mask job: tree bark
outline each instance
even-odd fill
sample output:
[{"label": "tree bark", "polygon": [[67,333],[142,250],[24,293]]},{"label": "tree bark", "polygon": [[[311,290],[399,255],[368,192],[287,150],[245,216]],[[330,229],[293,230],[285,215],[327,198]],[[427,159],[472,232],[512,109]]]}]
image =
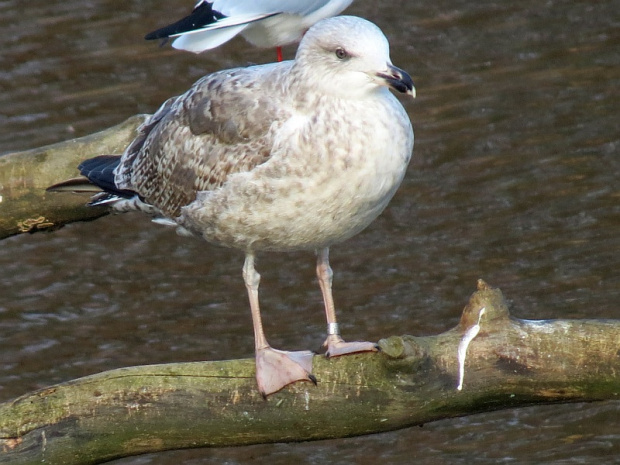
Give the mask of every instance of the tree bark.
[{"label": "tree bark", "polygon": [[56,229],[70,222],[94,219],[104,215],[109,211],[105,208],[86,207],[88,196],[65,193],[48,193],[44,190],[53,184],[79,175],[77,167],[80,162],[90,157],[102,154],[121,154],[136,134],[136,129],[145,119],[146,115],[137,115],[116,126],[92,135],[31,150],[0,156],[0,239],[22,233]]},{"label": "tree bark", "polygon": [[[620,321],[605,320],[564,320],[530,321],[511,318],[501,292],[481,281],[465,308],[459,326],[440,335],[427,337],[395,336],[380,341],[381,352],[327,359],[316,355],[313,368],[319,384],[297,383],[263,400],[256,388],[253,360],[168,364],[117,369],[53,386],[0,405],[0,463],[24,464],[33,463],[94,464],[132,455],[189,447],[211,447],[346,437],[399,429],[436,420],[500,409],[552,403],[617,399],[620,392]],[[464,358],[464,383],[459,391],[459,346]]]}]

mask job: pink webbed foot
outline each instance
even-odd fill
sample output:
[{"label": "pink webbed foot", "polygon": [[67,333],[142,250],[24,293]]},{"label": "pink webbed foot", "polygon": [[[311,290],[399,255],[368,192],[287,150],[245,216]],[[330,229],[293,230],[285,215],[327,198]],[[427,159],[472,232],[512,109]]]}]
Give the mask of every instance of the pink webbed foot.
[{"label": "pink webbed foot", "polygon": [[379,348],[377,344],[370,342],[363,341],[345,342],[339,335],[329,335],[323,345],[327,347],[326,354],[327,357],[332,357],[363,352],[375,352],[379,350]]},{"label": "pink webbed foot", "polygon": [[289,384],[298,381],[312,381],[316,386],[316,378],[311,374],[312,368],[313,352],[309,351],[304,351],[288,352],[267,347],[256,351],[256,376],[259,390],[262,396],[265,397],[280,390]]}]

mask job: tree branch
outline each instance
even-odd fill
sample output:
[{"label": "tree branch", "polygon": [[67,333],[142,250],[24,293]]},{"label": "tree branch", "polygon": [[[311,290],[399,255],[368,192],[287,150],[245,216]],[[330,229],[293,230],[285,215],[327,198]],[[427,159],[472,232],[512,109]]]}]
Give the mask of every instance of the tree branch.
[{"label": "tree branch", "polygon": [[[263,401],[255,386],[253,360],[171,364],[123,368],[56,385],[0,405],[0,463],[24,464],[31,463],[95,464],[126,456],[180,448],[241,445],[272,442],[299,441],[352,436],[393,430],[441,419],[500,409],[550,403],[618,399],[620,388],[620,321],[570,320],[529,321],[511,318],[501,292],[480,281],[466,308],[457,327],[440,335],[427,337],[390,337],[379,342],[383,352],[328,359],[316,355],[313,366],[319,384],[297,383]],[[456,390],[459,379],[458,347],[479,321],[479,330],[466,351],[463,390]]]},{"label": "tree branch", "polygon": [[88,196],[60,193],[46,193],[45,189],[53,184],[69,178],[78,176],[77,167],[79,163],[87,158],[98,155],[122,153],[135,136],[135,130],[145,119],[146,115],[137,115],[116,126],[92,135],[36,149],[0,156],[0,239],[22,233],[56,229],[70,222],[93,219],[103,216],[109,211],[105,208],[86,207]]}]

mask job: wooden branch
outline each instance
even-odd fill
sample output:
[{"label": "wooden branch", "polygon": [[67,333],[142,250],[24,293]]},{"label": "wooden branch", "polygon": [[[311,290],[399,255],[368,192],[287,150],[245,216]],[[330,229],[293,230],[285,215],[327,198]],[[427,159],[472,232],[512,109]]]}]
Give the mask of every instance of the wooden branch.
[{"label": "wooden branch", "polygon": [[[481,282],[465,308],[458,327],[434,337],[392,337],[379,341],[383,352],[328,359],[316,355],[313,368],[319,384],[297,383],[263,400],[256,389],[253,360],[156,365],[119,369],[60,384],[0,405],[0,463],[22,464],[31,463],[96,464],[130,455],[190,447],[223,446],[345,437],[392,430],[446,418],[506,408],[549,403],[617,399],[620,392],[620,321],[581,320],[529,321],[511,318],[501,292]],[[459,379],[458,347],[464,348],[464,335],[474,336],[466,352],[463,390],[456,390]]]},{"label": "wooden branch", "polygon": [[80,162],[90,157],[102,154],[114,154],[121,153],[135,136],[135,130],[145,119],[146,115],[137,115],[118,125],[101,132],[84,137],[36,149],[0,156],[0,239],[21,233],[55,229],[69,222],[93,219],[106,215],[108,209],[87,207],[88,196],[65,193],[46,193],[45,189],[53,184],[78,175],[77,167]]}]

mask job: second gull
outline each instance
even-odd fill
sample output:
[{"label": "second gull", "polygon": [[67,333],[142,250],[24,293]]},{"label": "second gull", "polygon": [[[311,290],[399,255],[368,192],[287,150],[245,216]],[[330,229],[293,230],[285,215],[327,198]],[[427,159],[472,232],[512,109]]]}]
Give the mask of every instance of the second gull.
[{"label": "second gull", "polygon": [[321,19],[337,15],[347,8],[353,0],[199,0],[190,14],[174,23],[156,30],[146,35],[146,40],[161,39],[166,40],[170,38],[174,39],[172,46],[178,49],[199,53],[215,48],[240,34],[253,45],[260,47],[276,47],[278,61],[282,61],[282,46],[300,41],[306,30]]}]

